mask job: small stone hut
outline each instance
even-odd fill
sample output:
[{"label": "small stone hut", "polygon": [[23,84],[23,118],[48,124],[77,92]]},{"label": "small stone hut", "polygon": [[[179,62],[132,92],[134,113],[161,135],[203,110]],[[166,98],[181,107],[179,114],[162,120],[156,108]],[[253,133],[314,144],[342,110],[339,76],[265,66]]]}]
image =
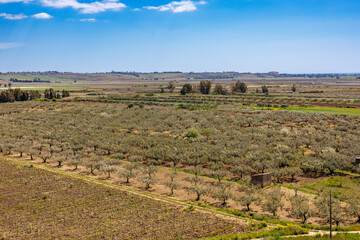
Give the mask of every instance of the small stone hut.
[{"label": "small stone hut", "polygon": [[263,187],[271,185],[272,179],[272,173],[262,173],[264,174],[260,174],[252,175],[251,178],[251,183],[255,185],[261,185],[261,187]]}]

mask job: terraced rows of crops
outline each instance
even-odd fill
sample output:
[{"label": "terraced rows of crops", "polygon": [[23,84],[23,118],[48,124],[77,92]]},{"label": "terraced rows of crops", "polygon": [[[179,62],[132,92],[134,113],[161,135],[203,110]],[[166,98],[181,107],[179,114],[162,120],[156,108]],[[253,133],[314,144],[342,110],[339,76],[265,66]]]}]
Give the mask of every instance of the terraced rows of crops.
[{"label": "terraced rows of crops", "polygon": [[146,105],[171,105],[184,104],[205,105],[209,106],[225,104],[244,104],[242,105],[256,104],[260,106],[273,105],[283,106],[292,105],[305,105],[331,106],[354,107],[360,107],[360,99],[342,99],[327,97],[322,98],[310,97],[286,97],[275,95],[270,96],[252,95],[245,94],[247,95],[232,95],[228,96],[214,95],[190,95],[186,96],[170,95],[144,96],[136,95],[134,96],[118,95],[108,97],[92,98],[82,98],[77,100],[82,101],[114,102],[128,103],[134,103]]}]

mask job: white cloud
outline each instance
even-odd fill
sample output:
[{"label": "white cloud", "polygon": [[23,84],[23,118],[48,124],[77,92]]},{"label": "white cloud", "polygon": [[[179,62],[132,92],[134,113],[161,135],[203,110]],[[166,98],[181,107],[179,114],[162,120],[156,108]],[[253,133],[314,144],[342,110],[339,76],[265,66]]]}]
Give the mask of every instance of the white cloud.
[{"label": "white cloud", "polygon": [[42,12],[43,13],[40,13],[32,15],[33,18],[42,19],[51,19],[52,17],[52,16],[46,13]]},{"label": "white cloud", "polygon": [[12,48],[20,47],[24,46],[23,44],[15,43],[1,43],[0,41],[0,50],[2,50]]},{"label": "white cloud", "polygon": [[105,20],[101,20],[94,18],[88,18],[76,19],[70,18],[66,20],[70,21],[74,21],[87,22],[101,22],[99,21],[104,22],[108,22]]},{"label": "white cloud", "polygon": [[[14,14],[0,13],[0,17],[2,17],[9,20],[19,20],[24,19],[29,17],[25,15],[21,13],[22,14]],[[46,13],[42,12],[42,13],[35,14],[30,17],[32,17],[38,19],[48,19],[52,18],[52,16]]]},{"label": "white cloud", "polygon": [[80,19],[81,22],[94,22],[98,21],[94,18],[86,18],[84,19]]},{"label": "white cloud", "polygon": [[31,0],[0,0],[0,3],[13,3],[20,2],[27,3],[33,1]]},{"label": "white cloud", "polygon": [[196,2],[189,0],[184,0],[180,1],[174,1],[168,4],[162,5],[155,7],[156,6],[151,6],[143,7],[150,10],[167,11],[171,11],[175,13],[186,12],[194,11],[197,10],[196,4],[197,5],[203,5],[207,3],[204,1]]},{"label": "white cloud", "polygon": [[23,14],[14,14],[0,13],[0,17],[2,17],[9,20],[20,20],[26,18],[27,18],[27,16]]},{"label": "white cloud", "polygon": [[44,6],[57,8],[61,8],[70,7],[74,9],[78,10],[82,13],[97,13],[107,11],[107,10],[118,11],[126,7],[126,5],[122,3],[118,2],[118,0],[104,0],[100,2],[98,1],[93,2],[89,3],[81,3],[75,0],[41,0],[41,2]]}]

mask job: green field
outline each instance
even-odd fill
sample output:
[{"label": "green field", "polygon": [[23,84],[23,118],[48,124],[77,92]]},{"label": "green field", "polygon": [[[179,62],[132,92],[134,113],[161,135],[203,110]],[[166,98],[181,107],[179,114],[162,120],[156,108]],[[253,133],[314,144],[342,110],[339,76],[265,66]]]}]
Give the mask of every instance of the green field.
[{"label": "green field", "polygon": [[358,108],[349,108],[329,107],[307,107],[295,106],[291,106],[285,109],[288,111],[293,111],[308,112],[319,113],[336,114],[340,114],[355,115],[359,116],[360,114],[360,109]]},{"label": "green field", "polygon": [[[92,91],[91,89],[87,89],[83,87],[52,87],[53,86],[46,87],[42,87],[38,86],[40,87],[21,87],[21,90],[32,90],[45,91],[45,89],[49,89],[50,88],[54,89],[54,91],[60,91],[64,90],[71,91],[80,91],[87,90]],[[17,86],[13,87],[11,88],[17,88],[15,87]]]},{"label": "green field", "polygon": [[[32,80],[35,78],[39,78],[43,81],[51,81],[52,83],[56,81],[65,82],[72,82],[76,79],[70,79],[62,78],[51,76],[49,76],[41,74],[3,74],[4,75],[0,75],[0,80],[4,80],[8,81],[11,78],[16,78],[20,80]],[[75,80],[79,81],[78,79]]]}]

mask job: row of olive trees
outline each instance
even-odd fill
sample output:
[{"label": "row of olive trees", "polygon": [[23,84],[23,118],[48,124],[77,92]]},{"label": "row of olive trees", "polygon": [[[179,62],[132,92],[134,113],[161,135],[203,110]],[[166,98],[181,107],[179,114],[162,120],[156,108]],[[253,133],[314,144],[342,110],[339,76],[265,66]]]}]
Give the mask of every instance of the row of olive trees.
[{"label": "row of olive trees", "polygon": [[[57,167],[61,167],[64,163],[75,168],[72,170],[77,170],[79,166],[83,166],[89,170],[89,174],[104,173],[109,179],[112,173],[116,173],[120,177],[124,179],[127,184],[132,178],[144,184],[145,189],[149,189],[160,180],[156,176],[158,169],[152,162],[145,164],[142,163],[142,158],[138,156],[129,157],[129,162],[126,162],[121,168],[115,167],[123,163],[120,159],[124,159],[125,154],[117,154],[110,158],[108,157],[95,154],[93,148],[84,148],[74,147],[67,149],[68,145],[59,145],[50,140],[46,140],[42,144],[27,142],[19,142],[15,144],[4,143],[0,145],[0,151],[4,154],[18,153],[21,158],[25,152],[31,159],[40,158],[44,164],[50,160],[57,163]],[[202,196],[208,196],[219,201],[224,207],[230,199],[245,207],[248,212],[253,203],[260,204],[264,210],[269,212],[276,216],[277,212],[284,207],[284,194],[279,187],[264,191],[249,183],[240,185],[231,183],[227,181],[223,181],[223,177],[227,174],[222,165],[214,165],[210,167],[211,171],[210,176],[218,179],[218,183],[204,184],[204,178],[199,176],[204,174],[205,170],[202,166],[198,165],[195,160],[195,164],[185,170],[191,173],[186,178],[190,185],[189,187],[185,188],[188,193],[196,196],[195,200],[200,201]],[[328,201],[329,196],[325,192],[320,192],[316,204],[318,207],[317,212],[310,207],[310,202],[308,198],[297,194],[297,190],[295,196],[290,197],[291,209],[293,216],[299,218],[304,223],[312,216],[316,213],[320,216],[330,220]],[[358,199],[354,197],[348,197],[346,207],[342,206],[338,200],[334,200],[332,219],[337,225],[347,219],[349,216],[356,217],[358,222],[360,222],[360,204]],[[176,190],[183,188],[177,178],[179,169],[182,166],[179,163],[170,165],[174,169],[165,176],[169,179],[164,184],[169,190],[172,196]],[[234,194],[237,192],[243,194]]]},{"label": "row of olive trees", "polygon": [[[97,154],[110,156],[121,153],[131,156],[141,156],[142,160],[151,159],[155,164],[167,165],[171,162],[180,162],[185,166],[199,165],[206,168],[206,175],[223,174],[225,178],[236,178],[240,179],[256,172],[272,171],[275,161],[278,181],[293,180],[295,176],[303,174],[309,176],[324,173],[333,174],[337,169],[344,170],[352,170],[355,156],[359,155],[360,149],[355,140],[359,138],[357,118],[345,118],[341,121],[333,117],[313,115],[312,116],[297,114],[279,113],[282,118],[269,113],[245,111],[231,117],[228,111],[209,111],[205,113],[179,112],[152,109],[124,110],[111,107],[94,107],[90,108],[76,106],[68,107],[55,111],[27,112],[8,116],[0,120],[4,138],[9,139],[14,143],[23,138],[30,139],[40,142],[52,141],[56,145],[69,145],[68,148],[91,149]],[[283,125],[284,122],[293,121],[303,119],[305,124],[301,126],[294,124]],[[319,123],[320,119],[324,119],[336,127],[327,127],[327,125]],[[316,128],[311,124],[317,120]],[[195,130],[188,134],[191,127]],[[215,169],[222,168],[222,172]],[[35,126],[36,130],[30,130]]]}]

